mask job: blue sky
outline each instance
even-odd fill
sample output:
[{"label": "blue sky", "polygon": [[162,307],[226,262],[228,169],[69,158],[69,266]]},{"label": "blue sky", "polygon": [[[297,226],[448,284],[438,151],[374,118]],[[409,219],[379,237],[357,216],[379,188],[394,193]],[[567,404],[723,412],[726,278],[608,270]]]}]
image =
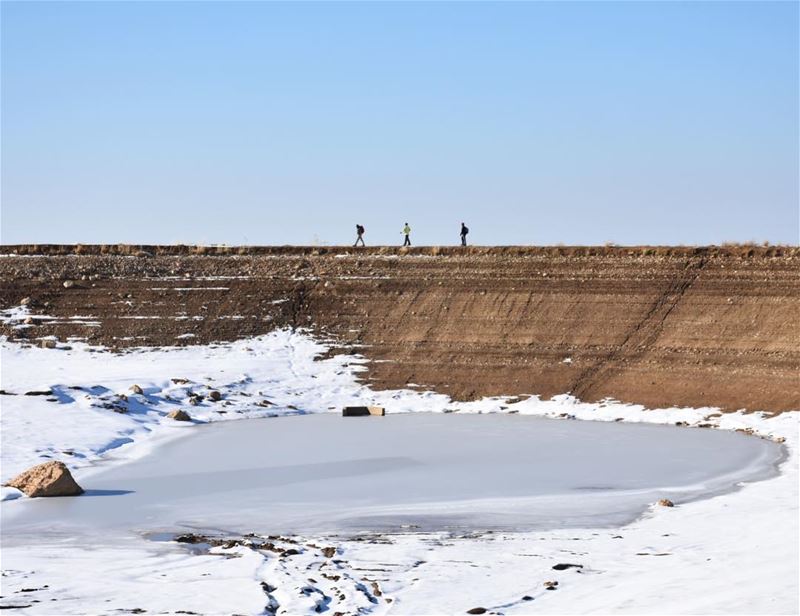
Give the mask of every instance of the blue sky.
[{"label": "blue sky", "polygon": [[415,244],[455,244],[462,219],[476,244],[698,244],[751,240],[798,244],[798,2],[307,3],[207,2],[2,2],[2,242],[327,244],[352,243],[356,221],[365,224],[367,244],[399,244],[404,221],[411,223]]}]

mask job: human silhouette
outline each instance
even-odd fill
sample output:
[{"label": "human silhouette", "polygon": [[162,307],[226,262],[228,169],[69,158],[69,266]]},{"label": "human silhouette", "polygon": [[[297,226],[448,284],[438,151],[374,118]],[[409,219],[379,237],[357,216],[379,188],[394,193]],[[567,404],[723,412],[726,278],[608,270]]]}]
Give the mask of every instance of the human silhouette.
[{"label": "human silhouette", "polygon": [[363,235],[365,231],[365,229],[362,225],[358,224],[356,224],[357,237],[356,241],[353,246],[356,247],[360,241],[362,246],[366,246],[363,239]]}]

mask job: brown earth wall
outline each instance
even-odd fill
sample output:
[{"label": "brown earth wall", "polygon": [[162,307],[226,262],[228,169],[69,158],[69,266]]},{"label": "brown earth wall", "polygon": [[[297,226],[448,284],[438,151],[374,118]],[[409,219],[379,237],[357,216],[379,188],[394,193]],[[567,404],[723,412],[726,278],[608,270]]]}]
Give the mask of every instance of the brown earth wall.
[{"label": "brown earth wall", "polygon": [[576,247],[366,248],[139,246],[0,246],[0,310],[8,310],[29,297],[34,323],[24,328],[1,326],[0,332],[13,339],[32,341],[52,334],[64,341],[80,339],[118,349],[135,346],[203,344],[260,335],[279,327],[305,327],[334,341],[338,351],[360,353],[372,360],[363,378],[374,388],[421,387],[467,400],[489,395],[552,395],[569,392],[588,402],[608,398],[654,406],[719,406],[722,410],[800,410],[800,249],[793,247]]}]

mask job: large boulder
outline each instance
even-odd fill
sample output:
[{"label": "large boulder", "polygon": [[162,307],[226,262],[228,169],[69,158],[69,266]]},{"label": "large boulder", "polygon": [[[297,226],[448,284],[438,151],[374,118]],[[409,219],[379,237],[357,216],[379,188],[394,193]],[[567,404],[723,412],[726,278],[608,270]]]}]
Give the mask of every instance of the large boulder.
[{"label": "large boulder", "polygon": [[82,494],[84,490],[76,483],[66,465],[59,461],[51,461],[34,466],[3,485],[10,487],[17,488],[30,497],[74,496]]}]

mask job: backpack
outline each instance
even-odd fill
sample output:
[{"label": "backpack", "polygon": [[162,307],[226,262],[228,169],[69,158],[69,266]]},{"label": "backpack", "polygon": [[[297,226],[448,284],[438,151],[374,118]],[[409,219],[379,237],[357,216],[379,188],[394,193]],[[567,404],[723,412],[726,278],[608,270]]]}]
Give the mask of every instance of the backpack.
[{"label": "backpack", "polygon": [[465,235],[469,233],[469,231],[468,227],[464,226],[462,226],[462,234]]},{"label": "backpack", "polygon": [[364,233],[365,232],[365,228],[361,225],[357,225],[357,231],[359,235]]}]

